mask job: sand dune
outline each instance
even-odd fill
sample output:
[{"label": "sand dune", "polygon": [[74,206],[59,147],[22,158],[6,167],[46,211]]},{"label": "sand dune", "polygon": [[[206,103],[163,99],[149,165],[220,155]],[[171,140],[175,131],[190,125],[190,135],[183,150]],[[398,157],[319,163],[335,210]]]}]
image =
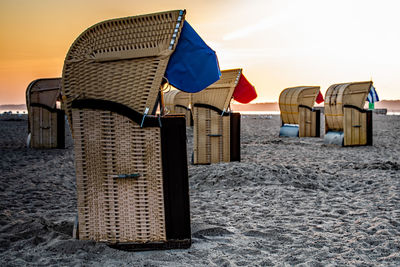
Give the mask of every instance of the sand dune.
[{"label": "sand dune", "polygon": [[[324,145],[321,138],[278,138],[279,116],[242,116],[242,162],[223,163],[206,166],[189,166],[193,246],[187,250],[154,251],[146,252],[126,252],[113,249],[103,244],[72,239],[73,222],[77,212],[73,154],[71,136],[67,135],[67,150],[33,150],[25,148],[26,121],[0,121],[0,261],[3,266],[57,265],[63,266],[308,266],[344,265],[361,266],[400,266],[400,144],[398,134],[400,130],[400,116],[388,116],[374,115],[374,145],[370,147],[354,147],[346,148]],[[192,131],[188,128],[189,149],[192,147]]]}]

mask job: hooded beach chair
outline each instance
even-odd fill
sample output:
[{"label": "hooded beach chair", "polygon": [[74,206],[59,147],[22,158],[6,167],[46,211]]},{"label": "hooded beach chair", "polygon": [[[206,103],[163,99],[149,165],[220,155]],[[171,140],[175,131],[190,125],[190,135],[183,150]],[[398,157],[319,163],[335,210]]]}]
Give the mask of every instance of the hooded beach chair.
[{"label": "hooded beach chair", "polygon": [[329,87],[326,93],[324,106],[325,112],[325,132],[324,142],[328,144],[335,144],[345,146],[372,145],[372,111],[363,109],[369,92],[372,85],[372,81],[368,81],[366,82],[359,82],[336,84]]},{"label": "hooded beach chair", "polygon": [[27,88],[26,93],[26,102],[28,113],[28,141],[30,148],[65,148],[65,113],[57,103],[61,104],[61,78],[48,78],[46,79],[38,79],[31,82]]},{"label": "hooded beach chair", "polygon": [[193,119],[191,110],[190,106],[191,102],[190,100],[191,98],[191,94],[177,90],[170,90],[164,94],[164,100],[165,106],[167,109],[169,113],[167,114],[184,114],[186,119],[186,126],[193,126]]},{"label": "hooded beach chair", "polygon": [[242,69],[223,70],[220,80],[211,85],[204,90],[198,93],[192,94],[194,126],[193,131],[194,141],[193,164],[207,164],[221,162],[240,161],[240,113],[234,113],[230,111],[230,103],[235,94],[238,100],[244,102],[249,102],[257,96],[254,88],[246,79],[242,73]]},{"label": "hooded beach chair", "polygon": [[279,105],[282,125],[280,129],[279,136],[298,137],[320,137],[320,110],[314,110],[313,108],[320,90],[320,86],[300,86],[298,87],[286,88],[281,93],[279,97]]},{"label": "hooded beach chair", "polygon": [[[66,57],[63,72],[62,85],[67,115],[71,125],[74,143],[78,201],[78,233],[79,239],[105,242],[112,246],[129,250],[180,248],[189,247],[191,243],[185,118],[181,116],[157,116],[155,113],[162,97],[161,86],[165,80],[173,81],[175,73],[170,67],[171,62],[180,62],[176,57],[186,57],[180,55],[179,45],[187,46],[187,31],[192,34],[190,25],[185,21],[185,11],[179,10],[146,15],[109,20],[97,24],[84,31],[72,45]],[[205,87],[219,79],[219,67],[215,78],[206,83]]]}]

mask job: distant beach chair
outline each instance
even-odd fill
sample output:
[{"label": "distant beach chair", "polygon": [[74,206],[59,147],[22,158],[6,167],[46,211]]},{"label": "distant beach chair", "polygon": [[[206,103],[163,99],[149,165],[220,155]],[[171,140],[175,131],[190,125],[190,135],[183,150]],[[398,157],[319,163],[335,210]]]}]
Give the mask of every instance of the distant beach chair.
[{"label": "distant beach chair", "polygon": [[35,148],[41,149],[46,148],[65,148],[65,114],[61,107],[62,106],[57,106],[57,100],[61,105],[61,85],[60,87],[61,78],[48,78],[46,79],[38,79],[31,82],[27,88],[26,93],[26,103],[28,114],[28,141],[28,147]]},{"label": "distant beach chair", "polygon": [[105,21],[93,26],[81,34],[71,47],[65,59],[62,84],[67,113],[74,138],[78,199],[78,213],[79,219],[78,234],[80,239],[105,242],[116,247],[129,250],[187,248],[191,243],[185,120],[183,116],[156,116],[155,113],[162,98],[160,89],[168,64],[175,53],[176,43],[183,43],[185,12],[180,10]]},{"label": "distant beach chair", "polygon": [[366,99],[372,85],[372,81],[366,82],[359,82],[336,84],[330,86],[326,93],[324,107],[325,111],[325,133],[324,142],[328,144],[335,144],[345,146],[372,145],[372,111],[364,109]]},{"label": "distant beach chair", "polygon": [[282,125],[280,129],[279,136],[298,137],[320,137],[320,110],[314,110],[314,105],[321,87],[317,86],[300,86],[298,87],[287,88],[282,91],[279,98],[279,105]]},{"label": "distant beach chair", "polygon": [[184,114],[186,119],[186,126],[193,126],[193,118],[190,106],[191,104],[191,94],[177,90],[170,90],[164,94],[164,100],[165,106],[169,112],[168,114]]},{"label": "distant beach chair", "polygon": [[[236,90],[240,91],[246,89],[251,88],[250,99],[256,98],[256,94],[254,88],[246,79],[242,74],[242,69],[223,70],[220,80],[211,85],[204,90],[198,93],[192,94],[194,126],[193,131],[194,141],[193,164],[207,164],[221,162],[240,161],[240,113],[235,113],[230,111],[230,102]],[[238,97],[246,95],[246,92],[239,92]],[[241,87],[237,86],[241,80]]]}]

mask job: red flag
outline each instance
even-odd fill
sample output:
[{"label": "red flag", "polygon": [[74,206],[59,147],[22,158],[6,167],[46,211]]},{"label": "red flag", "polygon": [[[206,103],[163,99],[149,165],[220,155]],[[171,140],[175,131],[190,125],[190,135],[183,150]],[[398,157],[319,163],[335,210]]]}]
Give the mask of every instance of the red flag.
[{"label": "red flag", "polygon": [[249,103],[250,101],[254,100],[257,96],[256,90],[255,90],[254,86],[250,84],[243,74],[241,74],[239,81],[233,93],[233,99],[243,104]]},{"label": "red flag", "polygon": [[319,91],[318,95],[316,99],[316,103],[319,104],[323,102],[324,100],[322,93]]}]

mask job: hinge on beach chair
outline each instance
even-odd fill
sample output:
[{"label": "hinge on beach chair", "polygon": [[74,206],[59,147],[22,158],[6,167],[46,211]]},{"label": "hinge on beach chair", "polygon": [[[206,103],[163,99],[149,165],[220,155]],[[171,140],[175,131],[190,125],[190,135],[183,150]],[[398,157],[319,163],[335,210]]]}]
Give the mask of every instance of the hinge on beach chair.
[{"label": "hinge on beach chair", "polygon": [[222,115],[223,117],[226,111],[226,109],[223,109],[220,116],[222,117]]},{"label": "hinge on beach chair", "polygon": [[161,115],[162,114],[158,115],[158,120],[160,129],[162,126],[161,119]]},{"label": "hinge on beach chair", "polygon": [[143,126],[145,118],[147,115],[149,111],[149,109],[147,106],[143,115],[142,120],[140,127],[143,128]]}]

